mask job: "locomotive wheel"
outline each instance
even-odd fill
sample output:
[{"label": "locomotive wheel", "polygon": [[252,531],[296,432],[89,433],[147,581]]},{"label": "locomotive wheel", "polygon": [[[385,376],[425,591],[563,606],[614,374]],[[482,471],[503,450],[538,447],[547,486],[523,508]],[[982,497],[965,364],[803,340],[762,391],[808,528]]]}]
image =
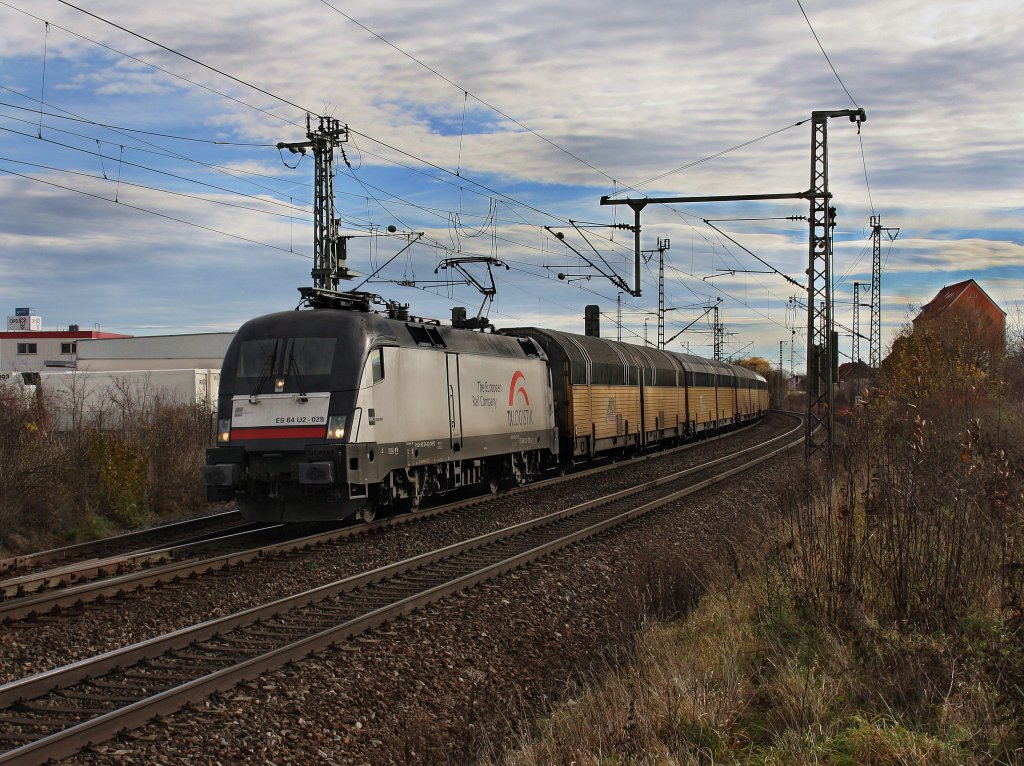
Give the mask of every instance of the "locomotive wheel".
[{"label": "locomotive wheel", "polygon": [[357,512],[356,517],[365,523],[371,523],[376,518],[377,512],[377,504],[374,502],[368,502]]}]

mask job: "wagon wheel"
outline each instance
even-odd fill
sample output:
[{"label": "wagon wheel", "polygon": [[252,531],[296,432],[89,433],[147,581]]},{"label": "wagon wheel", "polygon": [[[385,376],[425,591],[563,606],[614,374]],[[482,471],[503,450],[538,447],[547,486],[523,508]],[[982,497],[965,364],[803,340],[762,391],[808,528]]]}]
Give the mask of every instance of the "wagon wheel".
[{"label": "wagon wheel", "polygon": [[394,507],[397,513],[416,513],[422,510],[422,496],[418,495],[417,496],[398,499],[394,500]]},{"label": "wagon wheel", "polygon": [[493,495],[497,494],[501,488],[502,483],[499,475],[495,472],[489,472],[487,478],[486,482],[489,493]]}]

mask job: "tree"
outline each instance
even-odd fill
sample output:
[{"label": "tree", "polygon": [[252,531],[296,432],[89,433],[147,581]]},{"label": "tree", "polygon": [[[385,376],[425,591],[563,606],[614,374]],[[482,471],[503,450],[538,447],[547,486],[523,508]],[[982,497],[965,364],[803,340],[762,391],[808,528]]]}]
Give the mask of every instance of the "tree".
[{"label": "tree", "polygon": [[751,370],[767,378],[773,369],[770,362],[764,358],[755,356],[746,359],[738,360],[735,364]]},{"label": "tree", "polygon": [[893,343],[889,356],[882,362],[882,387],[902,400],[912,402],[963,406],[970,408],[984,400],[994,392],[992,388],[1003,380],[1005,352],[1001,333],[995,334],[989,321],[982,317],[959,312],[952,312],[912,325],[904,326]]}]

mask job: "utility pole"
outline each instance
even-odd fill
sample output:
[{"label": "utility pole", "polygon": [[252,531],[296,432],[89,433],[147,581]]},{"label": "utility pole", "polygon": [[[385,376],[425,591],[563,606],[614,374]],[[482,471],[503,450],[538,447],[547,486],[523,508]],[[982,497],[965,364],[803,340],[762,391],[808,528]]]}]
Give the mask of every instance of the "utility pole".
[{"label": "utility pole", "polygon": [[821,450],[829,460],[832,454],[833,439],[836,338],[834,327],[832,284],[832,243],[835,215],[828,186],[827,124],[829,119],[845,116],[858,125],[867,119],[864,110],[812,111],[811,167],[809,196],[809,243],[807,297],[808,304],[807,363],[807,419],[805,429],[805,457],[809,458]]},{"label": "utility pole", "polygon": [[658,297],[658,344],[657,346],[660,350],[665,348],[665,317],[664,262],[664,254],[666,250],[670,249],[670,240],[667,238],[663,239],[659,237],[657,241],[657,246],[655,250],[645,251],[641,251],[642,254],[652,254],[657,251],[659,258]]},{"label": "utility pole", "polygon": [[657,241],[657,248],[659,255],[659,293],[658,316],[658,348],[664,351],[665,345],[665,312],[664,267],[664,254],[666,250],[670,248],[670,239],[663,239],[659,237]]},{"label": "utility pole", "polygon": [[620,291],[617,295],[617,319],[616,323],[617,329],[617,341],[621,343],[622,337],[622,294]]},{"label": "utility pole", "polygon": [[333,291],[337,289],[339,279],[352,279],[354,275],[347,269],[347,237],[339,237],[333,188],[334,148],[348,140],[348,128],[334,118],[322,116],[316,129],[312,128],[311,117],[307,112],[307,142],[278,143],[277,148],[304,155],[307,148],[312,150],[315,162],[314,225],[314,256],[311,274],[314,287]]},{"label": "utility pole", "polygon": [[884,230],[889,236],[891,241],[898,237],[899,228],[885,228],[881,226],[880,216],[872,215],[870,221],[872,232],[873,251],[872,270],[871,307],[869,338],[869,365],[874,371],[880,367],[881,345],[880,333],[881,293],[880,285],[881,277],[881,234]]},{"label": "utility pole", "polygon": [[776,407],[781,407],[785,396],[786,379],[785,370],[783,363],[783,346],[790,342],[784,339],[779,341],[778,392],[776,403]]},{"label": "utility pole", "polygon": [[859,312],[860,302],[859,293],[860,283],[854,281],[853,286],[853,333],[851,354],[853,363],[857,364],[860,359],[859,343],[860,337],[860,325]]},{"label": "utility pole", "polygon": [[720,322],[718,305],[713,306],[713,358],[718,361],[722,361],[723,328]]},{"label": "utility pole", "polygon": [[795,335],[795,328],[791,328],[791,337],[789,347],[790,352],[789,357],[789,374],[792,375],[794,374],[794,357]]}]

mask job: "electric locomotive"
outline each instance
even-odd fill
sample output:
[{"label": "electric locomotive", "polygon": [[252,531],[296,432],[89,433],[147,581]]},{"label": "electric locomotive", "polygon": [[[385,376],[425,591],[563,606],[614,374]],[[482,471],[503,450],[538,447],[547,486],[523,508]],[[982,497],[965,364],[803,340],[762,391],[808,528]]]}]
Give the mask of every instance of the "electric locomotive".
[{"label": "electric locomotive", "polygon": [[423,497],[481,483],[495,491],[501,484],[524,483],[555,461],[558,445],[547,359],[541,347],[531,339],[463,330],[408,318],[407,308],[388,303],[387,317],[370,310],[374,295],[300,288],[309,310],[280,312],[250,320],[238,330],[224,357],[219,391],[217,446],[208,451],[203,477],[210,500],[236,500],[246,519],[265,521],[308,521],[357,517],[370,521],[380,509],[415,510]]}]

